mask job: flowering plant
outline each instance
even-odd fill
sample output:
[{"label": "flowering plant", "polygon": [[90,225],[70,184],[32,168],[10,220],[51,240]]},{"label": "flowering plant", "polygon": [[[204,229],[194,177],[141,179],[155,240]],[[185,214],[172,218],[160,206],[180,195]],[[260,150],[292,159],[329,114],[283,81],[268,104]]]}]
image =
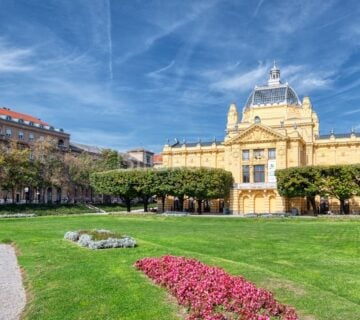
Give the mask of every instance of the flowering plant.
[{"label": "flowering plant", "polygon": [[164,256],[160,258],[146,258],[139,260],[135,263],[135,267],[143,272],[156,283],[168,289],[171,294],[175,296],[179,304],[188,308],[189,312],[188,320],[197,320],[201,319],[208,320],[268,320],[272,319],[293,320],[299,319],[293,309],[276,301],[271,292],[258,288],[252,283],[239,276],[234,276],[230,275],[220,268],[208,266],[196,260],[183,257],[168,256]]}]

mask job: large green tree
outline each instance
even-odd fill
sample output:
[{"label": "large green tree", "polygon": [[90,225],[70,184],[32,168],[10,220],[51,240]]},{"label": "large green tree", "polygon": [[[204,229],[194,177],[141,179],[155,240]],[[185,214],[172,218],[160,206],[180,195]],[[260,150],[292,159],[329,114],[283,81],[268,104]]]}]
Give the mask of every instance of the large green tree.
[{"label": "large green tree", "polygon": [[315,197],[320,194],[320,182],[321,184],[320,175],[320,171],[319,167],[311,166],[306,166],[304,167],[297,167],[284,169],[276,171],[277,183],[277,188],[281,196],[292,198],[295,197],[306,197],[310,201],[314,214],[316,215],[318,211],[316,204]]},{"label": "large green tree", "polygon": [[197,211],[200,215],[202,212],[202,204],[204,200],[216,199],[221,198],[228,198],[233,182],[232,174],[222,169],[208,168],[201,167],[203,168],[192,168],[186,170],[186,181],[185,192],[187,196],[194,197],[197,202]]},{"label": "large green tree", "polygon": [[156,174],[154,170],[152,169],[147,169],[143,168],[145,169],[135,169],[131,170],[127,169],[133,174],[133,179],[134,187],[137,193],[137,196],[142,199],[142,200],[144,207],[144,212],[148,212],[148,204],[149,198],[156,194],[156,190],[154,186],[156,182],[157,184]]},{"label": "large green tree", "polygon": [[118,170],[114,170],[103,172],[98,172],[91,174],[90,178],[91,186],[100,194],[116,196],[120,197],[125,204],[129,213],[131,210],[131,201],[137,197],[138,193],[136,189],[136,182],[133,170],[128,170],[120,169]]},{"label": "large green tree", "polygon": [[165,203],[167,195],[169,195],[173,193],[174,186],[172,176],[171,178],[172,171],[171,169],[165,168],[160,168],[162,169],[158,169],[154,170],[154,182],[153,189],[154,193],[157,197],[161,199],[161,204],[162,208],[161,212],[165,212]]},{"label": "large green tree", "polygon": [[321,169],[321,180],[320,189],[323,195],[324,195],[338,199],[340,203],[340,214],[349,214],[349,206],[345,206],[345,201],[351,199],[352,197],[360,194],[360,189],[359,184],[357,180],[358,174],[358,167],[350,165],[340,165],[327,167]]},{"label": "large green tree", "polygon": [[35,166],[30,159],[30,149],[22,147],[15,142],[11,142],[9,146],[2,146],[1,153],[2,154],[1,159],[2,164],[0,167],[0,187],[4,190],[11,192],[12,200],[15,201],[15,196],[16,190],[21,190],[26,187],[28,188],[33,186],[37,183],[38,175],[39,177],[38,167]]}]

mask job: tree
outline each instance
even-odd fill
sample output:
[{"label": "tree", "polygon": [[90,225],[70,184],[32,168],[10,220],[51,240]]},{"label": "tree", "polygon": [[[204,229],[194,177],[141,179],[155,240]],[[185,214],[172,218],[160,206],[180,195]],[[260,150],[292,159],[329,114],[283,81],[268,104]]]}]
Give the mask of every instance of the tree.
[{"label": "tree", "polygon": [[358,167],[349,165],[335,166],[326,167],[321,170],[321,191],[324,195],[336,198],[340,201],[340,214],[349,214],[349,208],[345,205],[345,201],[350,199],[354,196],[360,194],[360,189],[359,184],[357,180],[358,172]]},{"label": "tree", "polygon": [[25,187],[33,186],[36,182],[38,174],[37,167],[32,164],[30,160],[30,150],[27,148],[21,148],[16,142],[12,142],[9,146],[3,146],[1,152],[2,155],[0,160],[2,164],[0,168],[0,187],[3,189],[11,192],[13,202],[15,199],[15,192]]},{"label": "tree", "polygon": [[[97,168],[96,160],[87,153],[83,153],[75,157],[72,153],[67,153],[64,157],[64,161],[65,171],[68,176],[68,188],[73,190],[73,195],[75,189],[80,189],[82,192],[82,200],[84,200],[84,190],[91,188],[90,183],[90,177],[91,173],[95,172]],[[92,190],[90,190],[92,197]]]},{"label": "tree", "polygon": [[205,200],[224,198],[228,197],[232,186],[233,182],[232,174],[222,169],[208,168],[193,168],[186,171],[187,181],[185,189],[186,191],[186,195],[196,198],[197,204],[197,210],[200,215],[202,212],[202,202]]},{"label": "tree", "polygon": [[161,212],[165,212],[165,202],[167,195],[169,195],[173,193],[173,191],[174,187],[172,177],[171,179],[172,170],[167,168],[163,168],[155,170],[154,171],[154,183],[153,187],[154,193],[157,197],[161,199],[162,208]]},{"label": "tree", "polygon": [[50,187],[54,186],[59,187],[68,183],[68,176],[64,170],[64,154],[58,147],[56,139],[49,137],[44,139],[40,139],[35,142],[33,149],[33,155],[35,164],[39,169],[40,173],[39,178],[39,185],[41,189],[41,196],[43,203],[45,196],[45,190]]},{"label": "tree", "polygon": [[120,169],[104,172],[98,172],[91,174],[90,179],[91,185],[98,193],[108,195],[119,196],[123,201],[126,205],[128,213],[131,211],[131,201],[138,195],[135,185],[136,182],[134,178],[134,174],[132,170],[127,170]]},{"label": "tree", "polygon": [[102,171],[113,170],[122,168],[126,167],[124,165],[122,156],[116,151],[111,149],[103,149],[101,153],[101,159],[97,161],[97,169],[98,171]]},{"label": "tree", "polygon": [[189,189],[188,185],[192,181],[188,179],[191,178],[188,172],[192,169],[179,167],[180,168],[175,168],[171,169],[168,182],[171,187],[169,190],[169,195],[171,195],[177,198],[179,207],[177,208],[179,211],[183,211],[184,205],[184,200],[186,195]]},{"label": "tree", "polygon": [[142,199],[144,206],[144,212],[148,212],[148,201],[150,197],[154,195],[156,191],[154,187],[154,185],[156,182],[155,175],[155,171],[152,169],[135,169],[131,170],[127,170],[133,174],[133,179],[134,187],[137,193],[137,196]]},{"label": "tree", "polygon": [[277,187],[280,195],[286,197],[292,198],[293,197],[306,197],[310,202],[312,206],[314,214],[317,214],[318,210],[316,204],[315,197],[320,194],[320,167],[310,166],[301,167],[276,170],[277,183]]}]

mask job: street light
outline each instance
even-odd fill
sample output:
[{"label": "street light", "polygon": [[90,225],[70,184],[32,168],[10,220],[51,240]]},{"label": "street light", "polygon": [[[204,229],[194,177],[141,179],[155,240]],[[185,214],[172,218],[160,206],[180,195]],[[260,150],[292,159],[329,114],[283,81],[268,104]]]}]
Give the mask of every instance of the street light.
[{"label": "street light", "polygon": [[25,202],[27,205],[29,198],[29,188],[27,187],[24,188],[25,196],[25,201],[27,202]]}]

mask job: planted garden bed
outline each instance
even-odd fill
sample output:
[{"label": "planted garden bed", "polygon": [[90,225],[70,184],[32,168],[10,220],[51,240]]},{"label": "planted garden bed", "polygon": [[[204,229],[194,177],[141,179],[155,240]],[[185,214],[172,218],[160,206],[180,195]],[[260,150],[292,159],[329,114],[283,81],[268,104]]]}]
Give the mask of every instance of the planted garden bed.
[{"label": "planted garden bed", "polygon": [[298,318],[294,309],[285,305],[281,304],[275,300],[272,293],[261,288],[258,288],[252,283],[239,276],[232,276],[226,273],[223,269],[215,267],[210,267],[194,259],[189,259],[184,257],[166,256],[159,258],[146,258],[139,260],[135,263],[135,267],[143,272],[157,284],[167,288],[170,292],[177,300],[179,304],[185,306],[189,311],[188,320],[196,320],[200,319],[211,320],[228,320],[232,319],[245,320],[267,320],[274,319],[297,320]]},{"label": "planted garden bed", "polygon": [[126,235],[120,235],[122,234],[112,232],[108,230],[100,229],[96,229],[90,230],[69,231],[65,233],[64,238],[71,241],[75,242],[79,245],[91,249],[122,248],[134,248],[136,245],[136,240],[133,238]]}]

